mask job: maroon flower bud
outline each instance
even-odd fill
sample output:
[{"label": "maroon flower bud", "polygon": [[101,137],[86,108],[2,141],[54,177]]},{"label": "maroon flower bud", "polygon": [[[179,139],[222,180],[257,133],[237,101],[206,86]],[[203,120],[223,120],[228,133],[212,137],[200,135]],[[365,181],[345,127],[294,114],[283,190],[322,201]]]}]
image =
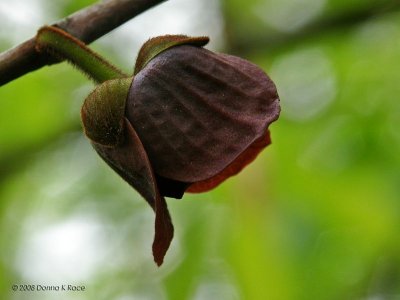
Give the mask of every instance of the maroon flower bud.
[{"label": "maroon flower bud", "polygon": [[235,175],[256,157],[261,150],[270,144],[269,125],[278,118],[280,110],[279,101],[275,85],[261,69],[246,60],[230,55],[214,53],[201,47],[208,42],[208,38],[189,38],[185,36],[165,36],[150,40],[141,49],[135,66],[135,77],[108,81],[99,86],[86,100],[82,110],[82,118],[86,134],[92,141],[94,147],[103,159],[144,197],[156,212],[155,236],[153,247],[153,255],[159,266],[162,262],[173,236],[173,229],[164,196],[181,198],[184,192],[202,192],[212,189],[229,177]]}]

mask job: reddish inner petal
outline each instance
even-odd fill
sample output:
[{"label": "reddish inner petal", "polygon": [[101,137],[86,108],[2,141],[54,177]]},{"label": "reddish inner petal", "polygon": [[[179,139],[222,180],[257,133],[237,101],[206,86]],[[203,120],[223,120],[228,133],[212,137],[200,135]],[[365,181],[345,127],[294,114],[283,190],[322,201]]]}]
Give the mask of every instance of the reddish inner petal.
[{"label": "reddish inner petal", "polygon": [[257,156],[265,147],[271,143],[270,134],[269,130],[267,129],[264,135],[256,140],[243,152],[230,164],[218,174],[208,179],[194,183],[187,188],[187,192],[197,193],[209,191],[217,186],[228,178],[237,174],[247,165],[253,161]]}]

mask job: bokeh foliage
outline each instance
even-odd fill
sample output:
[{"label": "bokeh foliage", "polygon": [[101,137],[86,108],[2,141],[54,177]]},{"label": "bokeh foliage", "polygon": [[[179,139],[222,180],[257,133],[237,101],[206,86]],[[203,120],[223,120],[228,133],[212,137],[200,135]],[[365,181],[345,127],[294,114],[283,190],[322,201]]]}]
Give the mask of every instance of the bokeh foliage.
[{"label": "bokeh foliage", "polygon": [[[400,10],[395,1],[301,0],[297,1],[257,0],[220,1],[224,27],[224,52],[236,53],[262,66],[276,82],[281,98],[282,116],[271,128],[273,144],[247,169],[212,192],[168,201],[176,230],[176,235],[164,266],[158,270],[152,261],[150,249],[153,231],[153,215],[143,200],[99,160],[80,133],[79,107],[93,84],[66,64],[39,70],[0,88],[0,246],[0,299],[400,299],[400,113],[399,99],[400,89]],[[10,286],[14,284],[81,284],[87,286],[84,293],[13,292]],[[93,2],[58,0],[50,4],[44,1],[42,5],[58,6],[50,18],[54,20]],[[94,44],[95,48],[104,53],[115,47],[123,47],[123,40],[120,45]],[[10,44],[3,33],[0,48],[5,50]]]}]

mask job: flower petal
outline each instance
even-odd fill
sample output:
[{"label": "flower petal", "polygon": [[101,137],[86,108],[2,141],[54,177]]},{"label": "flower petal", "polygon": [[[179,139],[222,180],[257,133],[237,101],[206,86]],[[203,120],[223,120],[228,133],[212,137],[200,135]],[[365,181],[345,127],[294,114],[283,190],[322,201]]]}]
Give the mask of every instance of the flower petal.
[{"label": "flower petal", "polygon": [[124,122],[124,139],[122,143],[116,147],[108,147],[92,142],[94,148],[107,164],[113,169],[125,180],[144,197],[155,212],[155,233],[153,245],[153,254],[155,262],[160,266],[172,240],[173,236],[173,227],[165,199],[160,195],[153,170],[147,155],[139,138],[129,121],[125,117]]},{"label": "flower petal", "polygon": [[193,193],[199,193],[208,191],[214,188],[230,177],[235,175],[239,173],[242,169],[253,161],[263,149],[271,143],[270,134],[268,129],[265,134],[265,135],[255,141],[229,165],[223,170],[219,173],[211,178],[206,180],[194,183],[185,191]]},{"label": "flower petal", "polygon": [[189,37],[185,35],[166,35],[153,38],[149,40],[142,46],[140,50],[135,64],[134,75],[141,71],[152,59],[162,52],[170,48],[180,45],[186,44],[201,47],[205,45],[209,42],[209,38],[205,36],[195,37]]},{"label": "flower petal", "polygon": [[280,111],[279,100],[275,85],[261,69],[248,61],[229,55],[214,53],[205,49],[187,45],[183,45],[166,50],[155,57],[135,77],[127,100],[126,115],[131,122],[142,141],[156,174],[172,180],[192,183],[208,179],[220,173],[258,139],[264,135],[270,123],[277,119]]}]

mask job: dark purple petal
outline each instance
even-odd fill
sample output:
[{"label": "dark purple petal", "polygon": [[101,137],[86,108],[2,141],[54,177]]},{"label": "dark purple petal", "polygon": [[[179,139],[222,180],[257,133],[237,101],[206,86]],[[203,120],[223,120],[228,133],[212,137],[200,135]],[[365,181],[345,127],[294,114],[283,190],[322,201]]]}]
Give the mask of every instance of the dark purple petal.
[{"label": "dark purple petal", "polygon": [[173,227],[166,203],[164,198],[160,195],[152,168],[147,155],[140,140],[135,131],[127,119],[125,117],[124,136],[123,143],[115,147],[108,147],[96,143],[92,143],[94,148],[110,167],[114,170],[135,189],[143,196],[155,212],[155,235],[153,245],[153,254],[155,262],[160,266],[173,237]]},{"label": "dark purple petal", "polygon": [[189,37],[185,35],[166,35],[162,36],[159,36],[148,40],[141,48],[138,55],[135,65],[134,75],[141,71],[152,59],[164,51],[170,48],[180,45],[192,45],[196,46],[201,47],[205,45],[209,42],[209,38],[204,36],[200,37]]},{"label": "dark purple petal", "polygon": [[194,183],[187,189],[187,192],[198,193],[209,191],[217,186],[230,177],[235,175],[239,173],[242,169],[253,161],[263,149],[271,143],[270,134],[267,129],[265,135],[255,141],[242,153],[230,164],[218,174],[208,179]]},{"label": "dark purple petal", "polygon": [[126,114],[142,141],[156,174],[172,180],[190,183],[206,180],[217,175],[235,160],[251,145],[265,134],[269,124],[278,118],[280,109],[278,95],[274,84],[260,68],[245,60],[232,56],[214,53],[202,48],[184,45],[166,50],[150,61],[144,69],[140,71],[134,79],[127,101]]}]

